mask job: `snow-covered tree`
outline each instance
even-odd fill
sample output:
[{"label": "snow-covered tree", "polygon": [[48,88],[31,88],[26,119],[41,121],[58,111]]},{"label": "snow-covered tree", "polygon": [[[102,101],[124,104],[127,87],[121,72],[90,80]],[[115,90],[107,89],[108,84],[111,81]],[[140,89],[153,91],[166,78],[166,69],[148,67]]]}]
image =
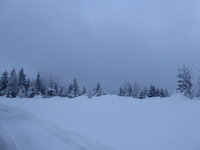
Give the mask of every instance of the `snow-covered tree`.
[{"label": "snow-covered tree", "polygon": [[34,83],[30,83],[28,90],[27,95],[28,98],[32,98],[36,96],[36,94],[37,96],[35,87]]},{"label": "snow-covered tree", "polygon": [[87,93],[86,87],[84,86],[82,91],[81,94],[82,95],[86,95]]},{"label": "snow-covered tree", "polygon": [[36,95],[42,95],[44,92],[44,90],[42,82],[40,75],[40,73],[38,72],[35,83],[35,89]]},{"label": "snow-covered tree", "polygon": [[176,89],[177,93],[181,93],[185,95],[185,96],[192,97],[192,85],[193,85],[191,81],[191,69],[185,65],[181,66],[183,67],[178,68],[177,83],[177,87]]},{"label": "snow-covered tree", "polygon": [[102,95],[103,94],[100,83],[97,83],[97,85],[95,89],[94,90],[94,95],[98,97]]},{"label": "snow-covered tree", "polygon": [[26,97],[27,93],[26,88],[27,81],[26,80],[26,75],[24,73],[23,67],[19,72],[18,79],[18,89],[19,91],[18,96],[22,98]]},{"label": "snow-covered tree", "polygon": [[27,91],[28,91],[30,86],[30,79],[28,77],[26,84],[26,88],[25,86],[26,90]]},{"label": "snow-covered tree", "polygon": [[89,90],[87,94],[88,98],[92,98],[94,95],[95,97],[94,93],[94,89],[93,91]]},{"label": "snow-covered tree", "polygon": [[26,74],[25,76],[24,72],[23,68],[19,71],[18,82],[19,89],[24,88],[26,85]]},{"label": "snow-covered tree", "polygon": [[67,97],[72,98],[76,97],[75,96],[74,89],[72,84],[70,84],[67,91]]},{"label": "snow-covered tree", "polygon": [[151,85],[149,89],[148,96],[149,97],[156,97],[156,90],[155,86]]},{"label": "snow-covered tree", "polygon": [[45,97],[46,96],[48,98],[52,97],[56,95],[55,89],[50,87],[48,87],[46,91]]},{"label": "snow-covered tree", "polygon": [[55,95],[58,96],[58,86],[56,82],[54,83]]},{"label": "snow-covered tree", "polygon": [[55,96],[56,96],[56,92],[53,86],[53,81],[51,77],[49,83],[49,84],[45,92],[45,97],[49,98]]},{"label": "snow-covered tree", "polygon": [[18,97],[20,98],[24,98],[28,97],[28,92],[25,87],[24,87],[20,89],[18,93]]},{"label": "snow-covered tree", "polygon": [[132,95],[134,98],[138,98],[141,88],[137,83],[134,83],[133,86],[133,91]]},{"label": "snow-covered tree", "polygon": [[170,96],[168,90],[166,89],[164,93],[165,93],[165,97],[169,97]]},{"label": "snow-covered tree", "polygon": [[125,91],[121,88],[123,87],[120,87],[119,92],[119,94],[117,95],[121,96],[125,96]]},{"label": "snow-covered tree", "polygon": [[74,79],[72,86],[73,86],[74,94],[75,97],[80,96],[80,92],[78,83],[76,79]]},{"label": "snow-covered tree", "polygon": [[63,89],[65,88],[61,87],[60,87],[58,91],[58,96],[63,97],[67,97],[67,91]]},{"label": "snow-covered tree", "polygon": [[17,75],[15,70],[14,68],[11,72],[8,83],[8,86],[6,92],[6,96],[9,97],[16,97],[18,93],[19,89],[18,88]]},{"label": "snow-covered tree", "polygon": [[0,80],[0,96],[4,96],[6,94],[6,90],[8,85],[8,73],[6,70],[5,73],[4,71]]},{"label": "snow-covered tree", "polygon": [[82,94],[80,92],[78,83],[76,79],[74,79],[72,84],[69,85],[67,92],[67,96],[70,98],[72,98],[80,96]]},{"label": "snow-covered tree", "polygon": [[140,89],[140,90],[138,98],[141,99],[145,99],[148,95],[148,89],[147,88],[144,88]]},{"label": "snow-covered tree", "polygon": [[158,90],[158,93],[159,91],[158,96],[162,98],[167,96],[165,96],[165,93],[163,89]]}]

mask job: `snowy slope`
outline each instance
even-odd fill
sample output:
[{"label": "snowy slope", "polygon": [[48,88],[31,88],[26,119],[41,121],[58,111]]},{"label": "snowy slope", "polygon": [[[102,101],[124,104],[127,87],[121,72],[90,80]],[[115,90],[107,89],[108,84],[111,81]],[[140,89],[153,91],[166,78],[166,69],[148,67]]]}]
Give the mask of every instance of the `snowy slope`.
[{"label": "snowy slope", "polygon": [[[106,96],[89,99],[85,97],[80,97],[73,99],[63,98],[39,99],[41,98],[29,99],[12,99],[0,98],[0,104],[11,106],[30,112],[43,120],[50,122],[63,129],[83,135],[93,140],[107,145],[117,150],[194,150],[200,150],[200,100],[189,100],[179,95],[176,95],[169,98],[160,99],[158,98],[142,100],[137,100],[130,98],[125,98],[114,96]],[[50,139],[51,143],[55,146],[59,140]],[[48,130],[50,125],[46,124],[42,125],[42,130],[47,128]],[[66,133],[66,139],[74,139],[72,138],[68,138],[69,133]],[[47,135],[45,138],[51,133],[44,131]],[[50,127],[53,130],[57,131],[54,127]],[[85,145],[97,145],[95,144],[82,144]],[[20,123],[20,127],[24,125],[24,123]],[[71,140],[72,143],[77,140]],[[37,134],[30,137],[38,136]],[[26,122],[25,126],[28,126]]]},{"label": "snowy slope", "polygon": [[50,123],[43,121],[24,111],[10,107],[5,106],[0,104],[0,150],[57,150],[108,150],[108,148],[102,145],[95,143],[95,144],[84,137],[80,136],[80,135],[68,132],[50,124]]}]

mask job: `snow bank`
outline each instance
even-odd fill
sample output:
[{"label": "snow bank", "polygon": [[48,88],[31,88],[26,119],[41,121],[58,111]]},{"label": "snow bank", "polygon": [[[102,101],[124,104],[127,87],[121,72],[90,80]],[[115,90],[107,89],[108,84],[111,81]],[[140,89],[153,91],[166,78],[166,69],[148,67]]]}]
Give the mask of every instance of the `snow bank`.
[{"label": "snow bank", "polygon": [[13,108],[0,105],[0,150],[57,150],[108,150],[108,148],[100,144],[95,143],[95,144],[84,137],[80,136],[80,135],[68,132],[49,123],[38,119],[29,113],[18,109]]}]

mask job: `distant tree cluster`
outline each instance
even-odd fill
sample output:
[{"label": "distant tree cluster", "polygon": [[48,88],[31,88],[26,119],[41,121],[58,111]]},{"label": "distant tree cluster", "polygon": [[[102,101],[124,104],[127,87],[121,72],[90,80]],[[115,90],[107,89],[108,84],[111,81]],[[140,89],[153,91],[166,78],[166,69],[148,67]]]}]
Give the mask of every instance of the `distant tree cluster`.
[{"label": "distant tree cluster", "polygon": [[85,87],[81,88],[80,87],[76,79],[74,79],[72,83],[70,83],[68,87],[64,87],[57,84],[51,77],[48,83],[46,85],[45,83],[41,78],[40,73],[39,72],[34,80],[30,80],[30,78],[24,73],[24,69],[23,68],[17,73],[15,69],[15,68],[11,71],[10,75],[7,71],[3,72],[3,73],[0,79],[0,96],[5,96],[11,98],[19,97],[20,98],[33,98],[37,96],[40,96],[44,98],[48,98],[56,96],[74,98],[79,96],[86,95],[89,97],[98,96],[96,97],[106,94],[102,91],[100,83],[99,85],[99,82],[96,87],[92,90],[88,92],[87,92]]},{"label": "distant tree cluster", "polygon": [[[32,81],[24,72],[23,68],[17,73],[14,67],[10,73],[6,72],[8,71],[3,72],[0,78],[0,96],[5,96],[11,98],[19,97],[20,98],[32,98],[38,96],[40,96],[44,98],[48,98],[56,96],[73,98],[78,97],[84,95],[88,96],[89,98],[102,96],[108,94],[108,92],[104,92],[99,82],[96,87],[91,90],[86,90],[84,85],[81,89],[76,79],[74,79],[68,86],[64,87],[55,82],[51,76],[48,83],[45,83],[42,79],[39,72],[36,76]],[[189,66],[184,65],[178,68],[177,80],[177,85],[176,92],[184,95],[190,98],[196,97],[200,97],[200,76],[197,82],[192,82],[192,72]],[[168,97],[169,95],[168,91],[164,89],[155,87],[154,85],[147,87],[142,88],[136,83],[132,85],[130,83],[126,83],[125,85],[120,87],[118,93],[115,95],[126,97],[131,97],[140,99],[144,99],[147,97]]]},{"label": "distant tree cluster", "polygon": [[142,88],[135,83],[136,84],[132,85],[130,83],[126,83],[124,87],[120,87],[118,95],[121,96],[127,97],[131,97],[135,98],[144,99],[148,97],[152,98],[155,97],[168,97],[169,95],[168,91],[166,90],[157,88],[153,85],[152,85],[148,88]]}]

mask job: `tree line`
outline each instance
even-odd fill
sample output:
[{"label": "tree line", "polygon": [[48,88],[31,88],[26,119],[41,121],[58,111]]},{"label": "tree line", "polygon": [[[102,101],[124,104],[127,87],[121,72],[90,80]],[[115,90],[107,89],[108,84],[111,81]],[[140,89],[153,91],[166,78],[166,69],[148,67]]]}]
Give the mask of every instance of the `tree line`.
[{"label": "tree line", "polygon": [[[37,96],[41,96],[44,98],[48,98],[56,96],[73,98],[76,97],[87,94],[86,88],[84,87],[81,89],[76,79],[74,79],[72,83],[66,88],[59,85],[51,78],[47,84],[41,79],[40,73],[38,73],[35,79],[31,81],[24,72],[23,68],[17,73],[15,69],[15,67],[10,73],[10,75],[7,71],[3,72],[3,73],[0,79],[0,96],[5,96],[11,98],[19,97],[20,98],[33,98]],[[90,93],[90,96],[101,96],[103,93],[100,84],[98,83],[96,87],[97,88],[94,88],[92,93]]]},{"label": "tree line", "polygon": [[[105,95],[110,93],[108,92],[104,92],[101,87],[100,83],[97,83],[96,87],[91,90],[87,91],[85,86],[80,87],[76,78],[66,87],[61,86],[55,81],[51,77],[48,82],[49,83],[45,83],[42,79],[39,72],[36,76],[34,80],[30,80],[30,79],[24,72],[23,68],[17,73],[14,67],[9,74],[6,70],[0,78],[0,96],[5,96],[11,98],[19,97],[20,98],[32,98],[38,96],[40,96],[44,98],[48,98],[56,96],[73,98],[84,95],[88,96],[90,98],[96,96],[100,96]],[[166,89],[158,88],[151,84],[149,87],[144,87],[142,88],[136,83],[132,85],[129,82],[119,88],[119,91],[114,93],[116,95],[126,97],[131,97],[140,99],[144,99],[147,97],[167,97],[170,95]],[[181,93],[186,96],[191,98],[196,97],[200,97],[200,76],[197,82],[192,83],[192,73],[190,67],[184,65],[178,68],[177,80],[177,85],[176,92]]]},{"label": "tree line", "polygon": [[126,83],[122,88],[122,86],[120,87],[118,95],[120,96],[127,97],[131,97],[135,98],[144,99],[148,97],[151,98],[155,97],[159,97],[163,98],[164,97],[168,97],[169,95],[168,91],[161,88],[158,88],[153,85],[150,85],[149,89],[148,87],[141,88],[137,83],[136,83],[132,85],[129,84],[131,83]]}]

